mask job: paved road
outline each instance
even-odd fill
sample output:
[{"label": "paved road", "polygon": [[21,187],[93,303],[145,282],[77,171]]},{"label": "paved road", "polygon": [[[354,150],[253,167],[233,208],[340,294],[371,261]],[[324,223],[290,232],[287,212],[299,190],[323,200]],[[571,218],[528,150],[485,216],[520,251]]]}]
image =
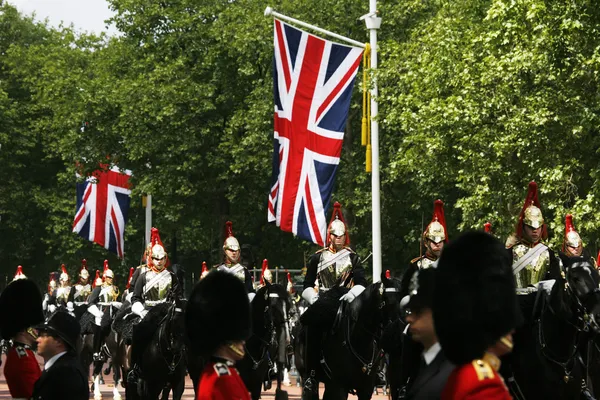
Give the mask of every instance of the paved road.
[{"label": "paved road", "polygon": [[[113,398],[113,392],[114,386],[111,373],[111,375],[105,377],[105,384],[101,386],[101,391],[103,396],[103,400],[108,400]],[[7,387],[2,367],[2,371],[0,374],[0,400],[11,399],[11,397]],[[186,387],[182,399],[187,400],[194,400],[194,392],[191,379],[187,376],[186,381]],[[283,387],[288,393],[290,400],[300,400],[301,389],[294,385],[290,387]],[[274,399],[275,395],[275,387],[270,390],[262,393],[262,399]],[[372,397],[375,400],[381,400],[388,399],[388,397],[382,394],[381,390],[379,390],[379,394]],[[124,400],[124,389],[120,387],[118,389]],[[349,395],[348,399],[356,399],[356,396]],[[2,356],[2,361],[4,365],[4,356]],[[40,364],[43,365],[43,361],[40,359]],[[93,398],[92,394],[89,398]]]}]

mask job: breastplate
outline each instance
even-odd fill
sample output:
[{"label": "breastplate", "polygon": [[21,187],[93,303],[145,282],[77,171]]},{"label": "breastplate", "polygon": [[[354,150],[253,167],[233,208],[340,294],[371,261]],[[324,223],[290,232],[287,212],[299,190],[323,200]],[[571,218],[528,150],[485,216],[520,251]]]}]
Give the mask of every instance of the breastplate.
[{"label": "breastplate", "polygon": [[436,261],[423,256],[424,257],[417,261],[417,265],[419,269],[426,269],[431,267]]},{"label": "breastplate", "polygon": [[318,271],[325,264],[336,258],[334,262],[329,265],[318,273],[319,277],[320,286],[328,289],[334,286],[340,277],[345,274],[349,274],[352,269],[351,253],[350,252],[338,258],[337,259],[338,253],[334,253],[328,250],[324,250],[321,254],[320,261],[318,265]]},{"label": "breastplate", "polygon": [[91,292],[91,285],[89,284],[83,285],[79,284],[75,286],[74,301],[81,302],[87,301],[88,298]]},{"label": "breastplate", "polygon": [[108,303],[109,303],[116,300],[115,299],[117,295],[116,291],[114,290],[114,286],[110,286],[102,287],[101,292],[99,297],[101,302]]},{"label": "breastplate", "polygon": [[[165,299],[167,296],[168,292],[172,285],[171,274],[167,273],[157,280],[155,280],[158,274],[152,270],[148,270],[145,275],[145,279],[146,283],[144,287],[145,292],[144,299],[148,301],[157,301]],[[148,287],[148,283],[152,285],[152,287]]]},{"label": "breastplate", "polygon": [[[534,257],[515,275],[517,288],[524,288],[530,285],[536,284],[545,277],[550,265],[550,255],[548,250],[546,250],[541,252],[538,256]],[[529,251],[533,251],[535,249],[520,243],[512,247],[513,259],[513,265],[526,255]]]},{"label": "breastplate", "polygon": [[239,263],[232,266],[229,266],[225,264],[221,264],[218,268],[218,270],[229,272],[237,277],[243,282],[245,282],[245,271],[244,267],[240,264]]},{"label": "breastplate", "polygon": [[71,287],[59,287],[57,290],[57,296],[56,294],[57,301],[63,302],[66,303],[68,299]]}]

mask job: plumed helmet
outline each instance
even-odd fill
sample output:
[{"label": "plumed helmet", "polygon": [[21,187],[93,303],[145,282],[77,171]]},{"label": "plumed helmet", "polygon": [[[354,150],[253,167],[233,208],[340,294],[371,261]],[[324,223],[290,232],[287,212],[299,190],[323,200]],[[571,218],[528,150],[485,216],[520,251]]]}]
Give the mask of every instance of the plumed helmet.
[{"label": "plumed helmet", "polygon": [[168,254],[165,249],[159,234],[159,230],[153,227],[151,230],[151,234],[150,245],[151,243],[150,257],[148,260],[148,265],[151,267],[155,267],[159,265],[153,261],[162,259],[163,258],[167,258],[167,260],[163,267],[169,266]]},{"label": "plumed helmet", "polygon": [[56,286],[55,274],[53,273],[51,273],[48,285],[48,293],[50,293],[55,289],[56,289],[57,284]]},{"label": "plumed helmet", "polygon": [[69,276],[66,269],[65,264],[62,264],[61,267],[61,273],[59,279],[60,282],[68,282],[69,280]]},{"label": "plumed helmet", "polygon": [[288,292],[288,293],[292,294],[294,292],[294,288],[293,283],[290,272],[287,272],[287,283],[286,288]]},{"label": "plumed helmet", "polygon": [[202,265],[201,276],[200,274],[200,279],[203,279],[209,272],[207,265],[205,261],[203,261]]},{"label": "plumed helmet", "polygon": [[269,268],[268,267],[268,260],[264,259],[262,264],[262,268],[260,281],[261,285],[265,285],[265,281],[267,281],[270,283],[272,283],[273,276]]},{"label": "plumed helmet", "polygon": [[349,235],[347,231],[347,226],[344,219],[341,208],[342,207],[339,202],[335,202],[333,208],[332,216],[327,230],[327,247],[330,243],[330,235],[340,236],[345,235],[345,241],[344,246],[350,246],[350,240]]},{"label": "plumed helmet", "polygon": [[232,229],[232,223],[231,221],[227,221],[225,227],[225,238],[223,248],[223,250],[239,251],[240,250],[240,246],[238,240],[234,237]]},{"label": "plumed helmet", "polygon": [[448,359],[458,365],[480,358],[489,347],[520,324],[522,318],[518,306],[512,269],[512,258],[500,241],[486,233],[479,231],[465,233],[445,246],[435,272],[433,302],[433,318],[438,339]]},{"label": "plumed helmet", "polygon": [[23,272],[22,266],[20,264],[17,268],[13,281],[19,280],[22,279],[27,279],[27,278]]},{"label": "plumed helmet", "polygon": [[101,279],[99,270],[96,270],[96,272],[95,276],[94,281],[92,284],[92,285],[95,289],[96,286],[101,286],[103,282],[102,277]]},{"label": "plumed helmet", "polygon": [[135,268],[133,267],[131,267],[129,273],[128,279],[127,282],[126,289],[129,289],[131,286],[131,282],[133,275],[135,271]]},{"label": "plumed helmet", "polygon": [[186,310],[186,327],[193,354],[207,357],[212,355],[219,346],[228,342],[246,340],[251,334],[250,306],[245,287],[241,280],[234,275],[224,271],[214,270],[196,284],[190,296]]},{"label": "plumed helmet", "polygon": [[490,222],[486,222],[484,225],[484,231],[489,234],[492,234],[492,224]]},{"label": "plumed helmet", "polygon": [[10,283],[0,295],[0,330],[4,339],[10,339],[18,332],[42,322],[44,319],[42,308],[42,296],[39,288],[31,279],[20,279]]},{"label": "plumed helmet", "polygon": [[88,279],[89,277],[89,272],[87,269],[87,263],[86,259],[83,259],[81,265],[79,273],[79,276],[83,279]]},{"label": "plumed helmet", "polygon": [[544,240],[548,238],[547,230],[541,210],[541,205],[538,196],[538,187],[536,182],[530,181],[528,188],[528,192],[523,206],[519,216],[516,232],[518,238],[522,238],[523,229],[523,225],[527,225],[535,229],[542,227],[542,237]]},{"label": "plumed helmet", "polygon": [[567,214],[565,218],[565,235],[563,243],[563,247],[562,249],[564,253],[566,246],[577,248],[582,245],[582,241],[580,236],[574,227],[571,214]]},{"label": "plumed helmet", "polygon": [[103,273],[102,277],[104,278],[102,279],[109,278],[114,279],[114,275],[113,271],[109,268],[108,261],[109,260],[104,260]]},{"label": "plumed helmet", "polygon": [[434,243],[438,243],[442,241],[447,242],[447,234],[445,216],[443,207],[444,203],[440,200],[435,200],[434,204],[434,208],[432,220],[426,228],[423,234],[424,239],[428,239],[434,242]]}]

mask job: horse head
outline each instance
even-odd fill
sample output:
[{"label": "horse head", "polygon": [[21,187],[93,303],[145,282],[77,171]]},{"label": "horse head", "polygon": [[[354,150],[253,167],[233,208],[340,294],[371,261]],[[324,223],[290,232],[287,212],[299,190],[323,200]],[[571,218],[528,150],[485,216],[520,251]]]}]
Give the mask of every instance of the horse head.
[{"label": "horse head", "polygon": [[560,256],[564,267],[566,279],[568,286],[578,300],[576,306],[580,308],[582,312],[590,317],[591,328],[600,333],[600,328],[598,324],[600,321],[600,288],[599,290],[600,277],[590,258],[581,256],[579,257],[569,257],[561,253]]},{"label": "horse head", "polygon": [[384,327],[390,323],[399,319],[401,314],[401,300],[400,296],[401,280],[393,277],[387,278],[386,274],[382,271],[381,278],[381,284],[383,288],[383,303],[382,307],[384,312]]}]

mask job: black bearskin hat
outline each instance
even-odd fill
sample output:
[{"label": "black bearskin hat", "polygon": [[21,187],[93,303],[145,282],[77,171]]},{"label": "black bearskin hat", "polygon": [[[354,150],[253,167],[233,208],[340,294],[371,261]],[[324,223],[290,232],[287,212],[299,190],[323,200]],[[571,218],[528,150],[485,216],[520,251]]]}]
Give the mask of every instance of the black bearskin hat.
[{"label": "black bearskin hat", "polygon": [[250,306],[246,290],[242,281],[233,274],[222,271],[212,271],[196,284],[190,296],[186,310],[186,327],[193,354],[201,356],[210,356],[220,345],[234,341],[246,340],[251,335],[251,327]]},{"label": "black bearskin hat", "polygon": [[21,279],[12,282],[7,286],[0,296],[0,329],[3,339],[10,339],[18,332],[44,321],[42,306],[42,296],[39,288],[31,279]]},{"label": "black bearskin hat", "polygon": [[436,269],[432,267],[432,268],[417,270],[412,276],[409,288],[409,300],[407,307],[413,312],[418,312],[423,309],[432,307],[435,281],[434,283]]},{"label": "black bearskin hat", "polygon": [[468,232],[446,245],[442,252],[435,275],[435,290],[433,300],[433,317],[436,333],[447,358],[458,366],[482,357],[487,349],[520,324],[521,316],[518,306],[512,269],[512,258],[500,241],[485,232]]}]

